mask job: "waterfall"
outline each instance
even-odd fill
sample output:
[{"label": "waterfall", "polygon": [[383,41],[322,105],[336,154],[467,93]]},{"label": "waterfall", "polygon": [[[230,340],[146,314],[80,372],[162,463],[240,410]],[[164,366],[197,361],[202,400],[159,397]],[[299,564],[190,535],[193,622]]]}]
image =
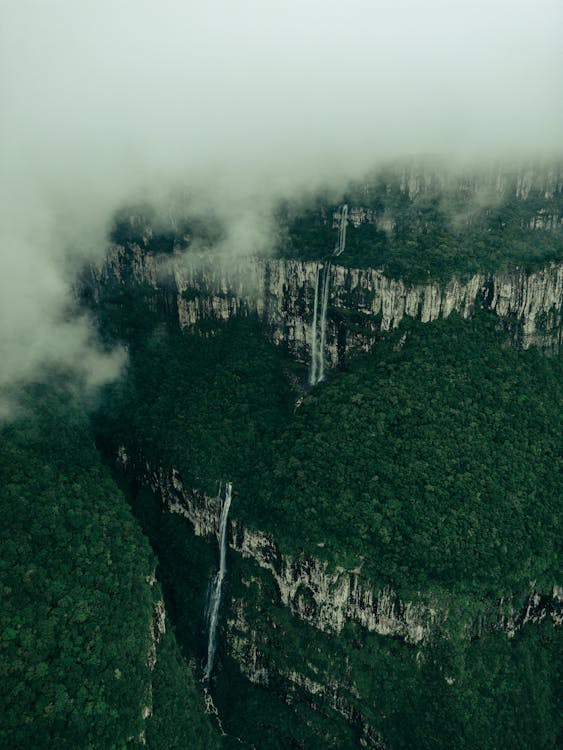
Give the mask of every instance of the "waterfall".
[{"label": "waterfall", "polygon": [[326,326],[327,318],[328,302],[329,282],[330,264],[327,264],[325,268],[321,310],[321,334],[319,356],[320,361],[318,382],[324,381],[325,356]]},{"label": "waterfall", "polygon": [[219,568],[214,581],[211,593],[209,611],[209,628],[207,662],[204,673],[204,682],[209,682],[210,676],[212,671],[216,648],[216,631],[221,600],[222,585],[226,572],[226,556],[228,540],[227,536],[227,523],[232,494],[232,483],[228,482],[226,485],[225,497],[221,511],[219,527],[219,538],[220,560]]},{"label": "waterfall", "polygon": [[317,330],[318,308],[318,303],[320,279],[320,267],[317,267],[314,300],[313,320],[311,334],[311,366],[309,378],[309,382],[311,385],[315,385],[317,381],[317,357],[318,353],[317,348]]},{"label": "waterfall", "polygon": [[[324,380],[325,360],[326,328],[327,320],[330,274],[330,265],[328,262],[321,270],[320,266],[317,270],[314,301],[313,320],[311,332],[311,366],[309,378],[309,384],[314,385]],[[321,285],[322,279],[320,326],[320,341],[318,332],[319,322],[318,310],[319,304],[319,289]]]},{"label": "waterfall", "polygon": [[346,230],[348,222],[348,204],[342,204],[340,211],[340,219],[339,240],[336,246],[334,251],[334,255],[339,256],[344,252],[346,240]]}]

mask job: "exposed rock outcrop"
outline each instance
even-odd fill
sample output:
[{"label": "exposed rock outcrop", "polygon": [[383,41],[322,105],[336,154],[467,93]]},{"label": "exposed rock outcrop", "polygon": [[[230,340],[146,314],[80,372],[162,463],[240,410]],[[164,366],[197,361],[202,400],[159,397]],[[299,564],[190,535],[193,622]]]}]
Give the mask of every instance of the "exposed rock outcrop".
[{"label": "exposed rock outcrop", "polygon": [[321,670],[310,662],[303,663],[296,669],[286,667],[279,663],[272,664],[261,649],[264,637],[268,639],[267,633],[276,627],[274,622],[267,622],[266,628],[261,628],[260,634],[248,622],[247,613],[248,603],[243,599],[233,599],[228,619],[226,635],[230,653],[238,664],[242,673],[254,684],[267,686],[274,677],[277,692],[283,691],[285,701],[290,704],[294,701],[306,701],[313,710],[326,714],[328,708],[346,719],[349,724],[358,730],[360,746],[380,750],[384,748],[382,737],[366,718],[361,709],[362,699],[349,668],[337,676],[330,670]]},{"label": "exposed rock outcrop", "polygon": [[[283,553],[271,535],[247,527],[234,517],[229,524],[229,548],[251,563],[249,580],[243,575],[240,582],[232,583],[237,592],[232,597],[226,620],[224,635],[227,651],[250,682],[273,689],[286,703],[305,702],[313,711],[329,716],[331,711],[344,718],[357,734],[359,745],[376,750],[384,750],[383,741],[366,706],[371,705],[348,662],[342,663],[339,673],[308,660],[294,665],[287,661],[284,650],[271,644],[278,627],[272,615],[280,605],[287,607],[295,618],[329,635],[339,635],[348,622],[358,623],[371,633],[400,638],[414,645],[419,654],[434,632],[447,622],[449,614],[447,601],[433,602],[422,596],[416,602],[405,602],[390,588],[378,590],[362,577],[360,570],[331,569],[327,563],[307,554],[292,556]],[[177,469],[152,468],[140,454],[132,458],[122,446],[118,453],[118,464],[138,481],[149,486],[169,512],[181,514],[190,522],[197,536],[219,535],[221,499],[185,487]],[[533,590],[520,603],[512,598],[491,603],[487,610],[465,625],[462,632],[468,638],[478,636],[486,630],[501,630],[512,636],[528,622],[538,622],[550,617],[557,626],[563,622],[563,590],[556,586],[549,597]],[[162,631],[162,610],[155,606],[154,642]],[[142,716],[150,716],[150,703]],[[213,705],[209,694],[208,707]]]},{"label": "exposed rock outcrop", "polygon": [[[449,615],[447,606],[421,597],[417,602],[404,602],[390,587],[374,590],[373,584],[363,579],[360,570],[331,569],[328,563],[308,554],[293,557],[283,553],[272,536],[258,530],[247,528],[235,517],[230,520],[229,548],[271,573],[282,604],[300,619],[327,633],[340,633],[347,622],[356,622],[371,632],[398,637],[412,643],[422,643],[429,638],[434,628],[444,623]],[[122,447],[117,458],[122,467],[131,471],[135,478],[150,486],[169,511],[183,515],[193,526],[196,535],[219,535],[220,499],[185,487],[177,469],[154,469],[140,457],[132,461]],[[504,629],[510,636],[527,622],[538,622],[549,616],[559,625],[562,620],[563,591],[557,586],[549,598],[532,590],[522,607],[517,607],[514,602],[501,600],[492,616],[467,625],[466,634],[474,634],[486,629]]]},{"label": "exposed rock outcrop", "polygon": [[[328,315],[324,356],[328,367],[338,364],[353,351],[367,351],[374,345],[380,332],[395,329],[405,317],[428,323],[456,312],[467,318],[480,309],[488,309],[497,315],[501,324],[511,331],[515,344],[524,349],[537,345],[545,350],[559,351],[563,338],[563,263],[552,263],[530,274],[518,269],[492,275],[476,274],[464,282],[454,278],[445,285],[434,282],[411,284],[384,275],[380,270],[330,265]],[[105,284],[122,284],[144,285],[160,293],[166,299],[165,308],[175,315],[181,328],[191,329],[203,320],[227,320],[234,316],[258,315],[271,340],[286,349],[298,361],[309,362],[311,357],[313,307],[319,262],[252,258],[233,260],[219,257],[178,255],[162,266],[150,252],[133,245],[127,250],[115,245],[102,268],[93,269],[89,284],[96,298]]]},{"label": "exposed rock outcrop", "polygon": [[[154,601],[152,616],[149,621],[150,639],[149,648],[147,656],[147,663],[151,672],[154,671],[157,661],[157,648],[161,638],[166,631],[166,618],[164,600],[160,598]],[[145,720],[153,715],[153,691],[152,682],[149,682],[148,691],[146,702],[142,709],[142,718]],[[154,588],[156,581],[156,576],[154,573],[146,579],[150,587]],[[141,736],[141,742],[145,745],[145,737],[144,732]]]},{"label": "exposed rock outcrop", "polygon": [[[517,343],[525,349],[532,345],[559,350],[562,338],[563,264],[551,264],[542,270],[529,274],[519,270],[488,276],[477,274],[464,283],[455,278],[445,285],[436,283],[410,284],[388,277],[376,269],[357,269],[336,265],[330,268],[329,316],[325,354],[330,365],[335,365],[351,348],[368,349],[376,342],[378,332],[396,328],[405,317],[430,322],[457,312],[467,319],[478,308],[490,309],[510,325]],[[263,321],[274,343],[283,345],[300,361],[310,361],[314,292],[319,262],[254,259],[236,268],[216,262],[213,266],[176,267],[174,276],[177,289],[179,322],[182,327],[192,327],[205,318],[225,320],[234,315],[257,314]]]}]

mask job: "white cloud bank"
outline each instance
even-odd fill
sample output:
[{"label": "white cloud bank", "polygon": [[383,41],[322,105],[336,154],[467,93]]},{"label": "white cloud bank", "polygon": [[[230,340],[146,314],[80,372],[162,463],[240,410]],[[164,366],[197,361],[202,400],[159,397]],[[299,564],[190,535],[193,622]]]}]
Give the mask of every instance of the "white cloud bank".
[{"label": "white cloud bank", "polygon": [[0,0],[0,155],[2,164],[0,242],[0,387],[36,376],[44,362],[56,362],[96,383],[119,372],[121,357],[98,351],[88,321],[71,316],[70,280],[78,263],[102,253],[109,217],[121,203],[138,195],[158,196],[178,182],[226,205],[231,214],[253,211],[254,200],[264,207],[274,194],[361,172],[383,157],[443,151],[456,156],[522,155],[561,152],[563,128],[563,6],[559,0],[458,0],[350,0],[339,3],[316,0],[210,0],[196,3],[191,0]]}]

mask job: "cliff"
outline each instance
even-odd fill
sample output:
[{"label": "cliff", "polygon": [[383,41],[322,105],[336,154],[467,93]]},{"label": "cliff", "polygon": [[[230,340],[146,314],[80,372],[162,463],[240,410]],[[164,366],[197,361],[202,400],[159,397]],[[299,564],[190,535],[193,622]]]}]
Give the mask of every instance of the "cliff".
[{"label": "cliff", "polygon": [[[518,268],[493,275],[477,274],[463,282],[456,278],[444,285],[439,283],[411,284],[386,276],[378,269],[348,268],[337,264],[328,266],[328,295],[324,354],[327,367],[335,366],[355,351],[368,351],[382,332],[394,329],[406,318],[429,322],[456,312],[467,318],[480,309],[490,310],[499,317],[499,324],[510,331],[515,345],[524,349],[536,346],[548,351],[559,351],[563,337],[563,263],[552,263],[530,274]],[[114,246],[103,266],[92,270],[88,284],[97,300],[105,288],[128,285],[143,286],[164,298],[164,308],[177,319],[181,328],[191,329],[202,320],[226,320],[235,315],[258,315],[271,341],[285,348],[298,361],[310,363],[312,350],[315,291],[323,263],[306,261],[252,258],[197,257],[179,254],[165,261],[136,245],[126,248]]]},{"label": "cliff", "polygon": [[[393,649],[387,657],[380,656],[382,639],[392,645],[402,641],[409,650],[411,663],[424,666],[434,636],[448,633],[469,643],[476,636],[497,630],[513,636],[527,623],[562,622],[563,591],[557,587],[546,597],[531,587],[527,597],[476,603],[473,621],[458,624],[452,599],[420,595],[417,601],[403,601],[391,588],[378,589],[357,570],[335,569],[308,551],[294,557],[282,551],[271,534],[246,527],[236,516],[236,499],[228,528],[230,555],[227,579],[228,593],[221,629],[222,670],[235,668],[250,684],[276,695],[285,705],[300,705],[327,722],[343,721],[356,738],[359,745],[380,750],[386,746],[378,700],[378,684],[386,679],[385,670],[394,664]],[[150,466],[141,455],[129,453],[123,447],[119,449],[118,464],[135,480],[150,487],[166,511],[186,517],[198,537],[218,537],[221,500],[185,486],[177,470]],[[441,679],[450,686],[460,677],[446,671]],[[363,671],[376,662],[380,672]]]},{"label": "cliff", "polygon": [[[293,558],[281,551],[272,535],[246,527],[235,517],[230,519],[228,534],[229,549],[250,560],[270,574],[275,584],[281,604],[297,617],[325,633],[340,634],[347,622],[354,622],[379,635],[398,637],[412,643],[424,643],[430,636],[433,629],[445,623],[450,615],[443,602],[431,601],[421,595],[420,602],[403,602],[391,588],[374,589],[372,584],[363,578],[360,570],[347,570],[341,567],[331,571],[328,564],[308,553]],[[220,500],[184,486],[178,471],[174,467],[167,471],[161,467],[154,469],[142,459],[131,460],[125,448],[121,446],[117,459],[119,465],[148,486],[159,497],[169,512],[181,514],[189,520],[197,536],[217,536],[219,530]],[[511,600],[500,600],[492,618],[481,617],[477,622],[466,625],[464,632],[468,635],[478,633],[487,628],[502,629],[511,635],[528,622],[539,622],[549,616],[558,626],[563,623],[563,589],[555,586],[551,596],[544,596],[532,589],[521,609]]]}]

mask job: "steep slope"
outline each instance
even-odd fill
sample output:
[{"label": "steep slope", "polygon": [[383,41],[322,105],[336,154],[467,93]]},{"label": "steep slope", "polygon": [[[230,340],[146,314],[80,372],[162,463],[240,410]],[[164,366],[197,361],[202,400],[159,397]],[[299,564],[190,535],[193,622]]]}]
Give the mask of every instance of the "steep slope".
[{"label": "steep slope", "polygon": [[[173,634],[167,630],[160,589],[153,576],[156,562],[148,544],[132,518],[122,496],[96,453],[87,417],[78,404],[68,404],[69,392],[50,386],[34,386],[19,398],[23,410],[19,419],[2,428],[0,435],[0,502],[2,510],[2,554],[0,576],[3,603],[0,621],[1,704],[0,743],[9,748],[63,748],[188,747],[185,743],[162,742],[162,737],[173,737],[176,732],[193,747],[211,748],[218,744],[206,719],[191,673],[179,655]],[[179,704],[177,690],[181,684],[185,693]]]},{"label": "steep slope", "polygon": [[[208,584],[217,572],[221,483],[234,483],[228,527],[228,570],[219,617],[217,658],[209,686],[230,746],[326,748],[554,748],[557,742],[556,685],[562,597],[558,584],[561,400],[561,360],[556,356],[562,341],[563,284],[560,171],[456,179],[409,169],[348,188],[346,211],[321,198],[310,212],[287,205],[280,212],[281,239],[274,258],[226,258],[212,248],[224,239],[220,227],[181,225],[166,236],[156,234],[141,216],[122,219],[106,264],[87,273],[83,290],[107,340],[126,343],[131,358],[126,381],[107,391],[96,425],[98,439],[126,483],[133,510],[156,551],[165,599],[182,647],[202,673],[206,657]],[[346,246],[337,260],[331,251],[347,220]]]},{"label": "steep slope", "polygon": [[[163,328],[159,323],[132,346],[132,381],[108,409],[107,441],[128,446],[120,455],[136,488],[132,503],[153,519],[146,528],[166,567],[166,591],[183,629],[183,643],[202,664],[205,647],[203,614],[206,588],[215,566],[219,505],[214,498],[219,480],[234,481],[230,545],[240,555],[231,555],[217,671],[212,687],[226,730],[255,743],[263,730],[265,747],[285,747],[291,740],[304,747],[405,746],[448,747],[455,737],[460,746],[509,747],[516,737],[509,724],[529,689],[534,691],[543,719],[520,728],[522,748],[541,733],[541,746],[550,747],[557,729],[552,720],[554,675],[549,666],[554,644],[550,623],[558,620],[552,597],[558,534],[552,523],[557,492],[554,458],[559,421],[560,361],[504,346],[506,338],[494,329],[494,317],[467,321],[457,318],[400,329],[374,351],[311,391],[297,409],[279,399],[281,360],[262,338],[258,324],[245,319],[204,325],[191,336]],[[522,695],[507,709],[501,730],[485,737],[504,696],[504,674],[521,686]],[[481,674],[493,652],[500,658],[484,714],[482,689],[468,674]],[[380,688],[381,677],[401,663],[402,677]],[[436,728],[451,709],[457,711],[455,727]],[[520,659],[525,653],[541,667],[535,676]],[[404,726],[400,711],[417,710],[417,721]],[[187,517],[190,523],[161,517],[164,509]],[[212,540],[211,551],[193,537],[192,529]],[[398,636],[403,646],[387,646],[388,635]],[[466,700],[475,706],[469,714],[460,709]],[[419,713],[432,695],[432,711]],[[450,652],[438,646],[444,639],[451,644]],[[234,682],[238,701],[227,687]]]},{"label": "steep slope", "polygon": [[525,349],[535,345],[547,351],[559,352],[563,335],[563,263],[553,263],[529,273],[518,267],[492,274],[477,273],[463,282],[455,276],[446,283],[431,282],[414,284],[386,276],[380,269],[349,268],[332,263],[330,257],[322,261],[243,259],[235,261],[220,256],[179,254],[171,258],[156,255],[133,244],[128,247],[113,247],[103,267],[90,270],[83,291],[97,304],[105,304],[113,298],[118,299],[126,289],[147,301],[186,330],[206,321],[225,321],[234,316],[258,317],[270,339],[300,361],[310,363],[313,354],[315,299],[319,299],[319,280],[326,286],[326,332],[323,345],[323,357],[329,367],[344,363],[350,356],[370,349],[385,331],[396,329],[405,318],[429,323],[457,312],[467,319],[483,309],[491,311],[499,317],[499,324],[510,331],[515,345]]}]

